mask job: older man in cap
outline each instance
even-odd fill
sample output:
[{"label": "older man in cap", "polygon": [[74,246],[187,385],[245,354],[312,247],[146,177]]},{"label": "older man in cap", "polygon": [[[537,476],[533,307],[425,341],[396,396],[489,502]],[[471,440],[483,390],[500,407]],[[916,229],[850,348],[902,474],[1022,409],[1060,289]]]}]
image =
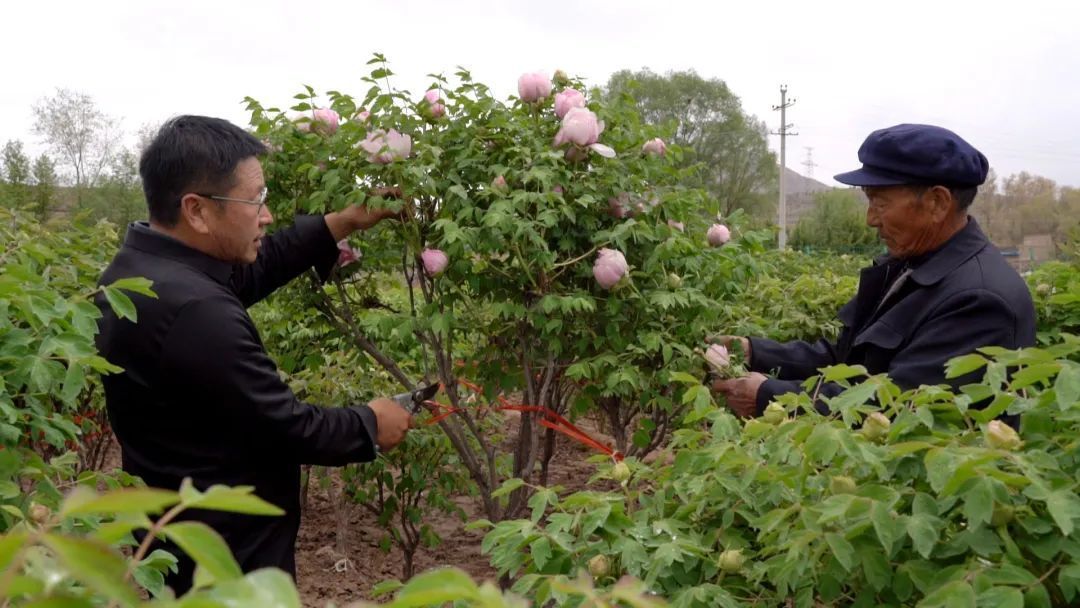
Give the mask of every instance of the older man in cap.
[{"label": "older man in cap", "polygon": [[[712,381],[712,389],[724,395],[730,408],[740,416],[757,416],[779,394],[802,391],[801,383],[824,367],[838,364],[863,365],[871,374],[886,373],[902,388],[948,383],[957,386],[976,380],[977,375],[945,380],[944,365],[950,359],[989,345],[1013,349],[1035,344],[1035,312],[1028,288],[967,212],[989,167],[985,156],[956,134],[938,126],[902,124],[872,132],[858,150],[862,168],[835,176],[836,181],[862,188],[868,197],[867,222],[886,244],[889,253],[862,271],[856,296],[838,311],[843,328],[837,340],[779,343],[769,339],[721,336],[716,341],[725,345],[740,340],[752,372],[741,378]],[[837,385],[823,385],[818,395],[833,396],[841,391]],[[816,406],[822,412],[828,410],[820,401]]]}]

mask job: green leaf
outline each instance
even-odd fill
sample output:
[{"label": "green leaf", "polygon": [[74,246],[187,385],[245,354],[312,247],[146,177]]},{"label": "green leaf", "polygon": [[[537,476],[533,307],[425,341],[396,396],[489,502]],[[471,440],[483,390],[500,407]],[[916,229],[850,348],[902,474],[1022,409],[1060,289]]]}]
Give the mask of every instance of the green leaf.
[{"label": "green leaf", "polygon": [[66,537],[54,534],[46,534],[43,539],[44,543],[54,551],[71,576],[93,590],[126,606],[133,606],[140,600],[134,590],[124,580],[127,568],[125,560],[105,544],[90,539]]},{"label": "green leaf", "polygon": [[669,372],[669,378],[673,381],[682,383],[691,386],[700,385],[702,380],[699,378],[687,373],[678,371]]},{"label": "green leaf", "polygon": [[960,580],[950,582],[932,591],[918,604],[919,608],[951,608],[974,607],[976,603],[975,592],[967,582]]},{"label": "green leaf", "polygon": [[946,364],[946,368],[945,379],[953,379],[965,375],[982,368],[988,363],[988,359],[976,353],[950,359]]},{"label": "green leaf", "polygon": [[141,294],[153,298],[157,297],[155,293],[151,290],[152,281],[141,277],[132,277],[119,279],[108,286],[113,289],[129,291]]},{"label": "green leaf", "polygon": [[161,512],[167,507],[174,505],[180,501],[177,492],[151,488],[127,488],[109,492],[103,495],[76,501],[65,502],[61,512],[65,517],[97,513],[110,514],[156,514]]},{"label": "green leaf", "polygon": [[[211,608],[211,606],[227,606],[233,608],[301,608],[301,601],[291,578],[281,570],[268,568],[255,571],[242,578],[238,578],[220,583],[205,593],[205,597],[218,602],[210,605],[199,603],[190,606],[190,608]],[[188,608],[187,596],[181,605]]]},{"label": "green leaf", "polygon": [[200,522],[180,522],[166,525],[162,532],[218,582],[241,578],[243,574],[222,537],[207,525]]},{"label": "green leaf", "polygon": [[993,587],[977,595],[976,605],[981,608],[1023,608],[1024,604],[1024,599],[1023,595],[1019,589],[1007,587]]},{"label": "green leaf", "polygon": [[1052,363],[1044,363],[1029,366],[1020,370],[1013,375],[1010,390],[1015,391],[1032,385],[1038,383],[1044,382],[1055,375],[1061,367],[1061,364],[1054,362]]},{"label": "green leaf", "polygon": [[1069,365],[1064,367],[1058,375],[1055,382],[1054,387],[1058,405],[1061,410],[1066,410],[1077,406],[1080,401],[1080,366]]},{"label": "green leaf", "polygon": [[248,486],[241,486],[231,487],[220,485],[214,485],[207,489],[201,496],[184,501],[185,507],[239,513],[253,515],[279,516],[285,514],[284,510],[254,495],[254,487]]},{"label": "green leaf", "polygon": [[964,495],[964,515],[970,524],[989,524],[993,510],[993,492],[991,484],[987,478],[981,478],[976,480],[969,490]]},{"label": "green leaf", "polygon": [[131,299],[125,294],[119,290],[111,287],[104,287],[103,291],[109,304],[118,317],[128,319],[133,322],[137,322],[137,311]]},{"label": "green leaf", "polygon": [[70,362],[68,366],[60,393],[61,399],[68,404],[73,404],[78,395],[82,392],[86,385],[86,377],[85,370],[82,364],[74,362]]},{"label": "green leaf", "polygon": [[891,553],[893,545],[905,532],[900,521],[892,516],[888,507],[884,504],[880,502],[875,502],[871,509],[870,517],[876,533],[886,553]]},{"label": "green leaf", "polygon": [[929,558],[938,539],[938,531],[935,524],[936,519],[932,516],[923,514],[909,516],[906,528],[909,535],[917,552],[925,558]]},{"label": "green leaf", "polygon": [[440,605],[446,602],[465,601],[476,599],[478,595],[477,586],[467,574],[458,568],[444,568],[426,572],[413,577],[399,592],[393,603],[394,608],[417,608],[435,605]]},{"label": "green leaf", "polygon": [[831,550],[833,555],[844,568],[850,573],[855,564],[855,551],[853,546],[841,535],[834,533],[826,533],[825,539]]},{"label": "green leaf", "polygon": [[1071,535],[1074,528],[1074,519],[1080,518],[1080,499],[1070,490],[1054,490],[1046,499],[1046,505],[1048,511],[1063,534],[1067,536]]},{"label": "green leaf", "polygon": [[524,481],[519,478],[509,478],[502,485],[491,494],[491,498],[498,498],[507,495],[516,490],[524,485]]},{"label": "green leaf", "polygon": [[530,544],[531,555],[536,566],[537,570],[542,570],[552,555],[552,551],[550,541],[547,536],[542,536]]},{"label": "green leaf", "polygon": [[0,572],[5,571],[18,551],[22,548],[28,536],[22,531],[10,532],[0,537]]}]

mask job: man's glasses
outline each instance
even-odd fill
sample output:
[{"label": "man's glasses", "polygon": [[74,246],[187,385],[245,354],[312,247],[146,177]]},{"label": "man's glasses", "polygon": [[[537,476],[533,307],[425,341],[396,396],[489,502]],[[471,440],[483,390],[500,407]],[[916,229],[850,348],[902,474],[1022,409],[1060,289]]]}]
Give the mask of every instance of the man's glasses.
[{"label": "man's glasses", "polygon": [[213,200],[227,202],[235,202],[257,206],[257,213],[261,214],[262,209],[265,205],[268,195],[268,189],[264,186],[256,199],[250,200],[200,193],[195,193],[196,195]]}]

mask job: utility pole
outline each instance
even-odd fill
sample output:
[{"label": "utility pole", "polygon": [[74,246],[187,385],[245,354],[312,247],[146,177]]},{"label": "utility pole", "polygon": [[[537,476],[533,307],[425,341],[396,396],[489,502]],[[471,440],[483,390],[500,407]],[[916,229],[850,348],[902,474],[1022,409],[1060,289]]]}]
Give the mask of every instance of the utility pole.
[{"label": "utility pole", "polygon": [[780,85],[781,101],[780,105],[772,107],[774,111],[779,110],[781,114],[780,130],[772,133],[780,135],[781,146],[780,144],[779,207],[779,226],[778,249],[785,250],[787,242],[787,217],[785,180],[786,162],[786,137],[798,135],[789,131],[794,125],[786,123],[786,109],[796,103],[795,97],[788,101],[786,97],[787,85]]},{"label": "utility pole", "polygon": [[813,178],[813,171],[817,164],[813,160],[812,155],[813,147],[804,147],[807,153],[806,160],[802,164],[805,168],[805,176],[809,178]]}]

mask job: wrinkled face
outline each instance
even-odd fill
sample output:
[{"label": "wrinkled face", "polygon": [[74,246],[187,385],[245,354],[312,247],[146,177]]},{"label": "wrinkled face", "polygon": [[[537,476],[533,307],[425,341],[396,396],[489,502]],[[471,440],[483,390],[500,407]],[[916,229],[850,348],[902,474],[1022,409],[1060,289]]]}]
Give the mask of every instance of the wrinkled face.
[{"label": "wrinkled face", "polygon": [[[262,168],[258,158],[252,157],[239,162],[233,176],[234,186],[226,192],[207,193],[215,196],[209,212],[204,215],[207,233],[214,256],[228,262],[238,264],[250,264],[256,260],[266,226],[273,222],[273,218],[266,205],[249,204],[258,200],[265,184]],[[235,200],[220,200],[224,198]]]},{"label": "wrinkled face", "polygon": [[948,190],[938,186],[924,190],[903,186],[886,187],[865,187],[864,191],[869,199],[867,211],[867,224],[877,230],[879,236],[885,244],[891,256],[901,259],[907,259],[935,249],[941,244],[943,235],[948,229],[946,221],[955,208],[950,194],[946,200],[942,199],[942,191],[948,195]]}]

